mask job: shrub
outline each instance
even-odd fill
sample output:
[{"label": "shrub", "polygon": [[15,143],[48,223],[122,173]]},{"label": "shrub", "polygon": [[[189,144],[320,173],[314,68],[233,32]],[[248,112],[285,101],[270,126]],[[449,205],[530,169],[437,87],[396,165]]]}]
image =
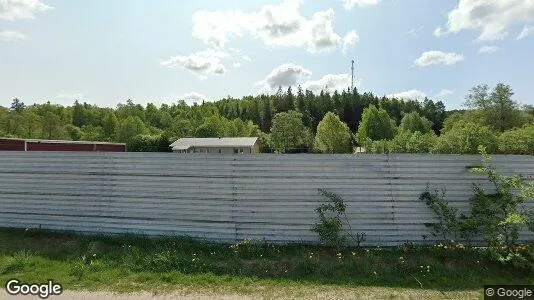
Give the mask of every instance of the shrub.
[{"label": "shrub", "polygon": [[534,230],[534,212],[521,209],[521,205],[534,196],[534,183],[525,181],[520,174],[508,176],[498,173],[492,163],[491,157],[487,155],[483,147],[479,147],[479,151],[483,157],[483,166],[473,169],[473,173],[486,175],[495,188],[495,192],[489,194],[481,185],[474,185],[474,196],[470,199],[469,211],[468,215],[458,215],[457,210],[451,207],[444,198],[444,192],[440,195],[436,192],[431,194],[427,189],[419,198],[428,205],[437,216],[438,222],[432,225],[436,235],[442,235],[445,239],[449,234],[458,235],[467,240],[474,233],[481,233],[489,250],[490,258],[505,263],[525,266],[534,262],[534,257],[524,257],[522,253],[517,252],[517,242],[520,236],[520,231],[525,228]]},{"label": "shrub", "polygon": [[479,185],[474,186],[475,194],[470,202],[471,213],[471,217],[475,220],[476,226],[482,230],[486,243],[491,246],[505,246],[509,248],[513,247],[516,243],[519,237],[519,233],[522,228],[526,228],[529,223],[530,212],[520,210],[520,206],[530,198],[534,197],[534,186],[533,182],[527,182],[518,174],[511,176],[506,176],[498,173],[492,163],[491,157],[487,155],[483,147],[480,147],[480,151],[483,156],[483,167],[473,169],[473,173],[486,175],[491,183],[493,183],[495,189],[495,193],[488,193]]},{"label": "shrub", "polygon": [[420,115],[416,112],[412,112],[405,115],[402,119],[399,128],[400,131],[419,132],[424,134],[432,132],[432,123],[426,118]]},{"label": "shrub", "polygon": [[500,152],[508,154],[519,154],[534,155],[534,124],[530,124],[532,125],[527,125],[522,128],[513,130],[507,131],[501,134],[498,140],[499,150]]},{"label": "shrub", "polygon": [[419,131],[413,132],[402,130],[397,134],[393,140],[387,141],[389,140],[369,141],[369,139],[365,145],[368,152],[373,153],[430,153],[436,143],[437,137],[433,132],[423,134]]},{"label": "shrub", "polygon": [[169,139],[164,135],[136,135],[127,145],[127,150],[131,152],[170,152],[171,148],[169,147],[170,143]]},{"label": "shrub", "polygon": [[[318,234],[321,242],[328,246],[338,248],[346,245],[346,235],[352,238],[358,248],[365,239],[365,233],[357,233],[355,237],[345,212],[346,206],[342,197],[327,190],[323,189],[318,189],[319,193],[323,196],[329,199],[329,202],[319,205],[315,210],[320,220],[315,224],[312,230]],[[349,229],[343,229],[343,223],[345,222],[348,228]]]},{"label": "shrub", "polygon": [[478,154],[478,146],[483,146],[489,153],[493,153],[497,152],[497,138],[493,132],[486,126],[482,126],[475,123],[464,121],[460,121],[453,126],[450,130],[440,136],[437,140],[432,152],[437,153],[462,154]]}]

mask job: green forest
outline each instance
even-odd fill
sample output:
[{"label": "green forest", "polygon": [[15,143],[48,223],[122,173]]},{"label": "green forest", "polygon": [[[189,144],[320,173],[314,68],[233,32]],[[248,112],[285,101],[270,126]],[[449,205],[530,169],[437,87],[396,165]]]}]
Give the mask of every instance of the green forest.
[{"label": "green forest", "polygon": [[115,108],[104,108],[77,101],[67,107],[50,103],[26,105],[21,99],[13,99],[10,107],[0,107],[0,136],[7,137],[119,142],[126,143],[128,151],[170,151],[168,145],[176,139],[184,137],[233,137],[256,136],[260,138],[261,151],[267,153],[354,153],[360,146],[368,153],[446,153],[477,154],[479,145],[485,146],[487,153],[523,154],[534,155],[534,107],[530,105],[522,106],[513,99],[513,89],[508,85],[500,83],[493,87],[483,84],[473,87],[465,97],[464,110],[448,111],[442,102],[425,99],[421,101],[379,97],[368,92],[362,94],[356,89],[332,93],[322,92],[315,94],[308,90],[279,89],[275,95],[246,96],[238,100],[230,97],[217,101],[188,105],[182,100],[171,105],[163,104],[159,107],[151,103],[143,106],[129,99]]}]

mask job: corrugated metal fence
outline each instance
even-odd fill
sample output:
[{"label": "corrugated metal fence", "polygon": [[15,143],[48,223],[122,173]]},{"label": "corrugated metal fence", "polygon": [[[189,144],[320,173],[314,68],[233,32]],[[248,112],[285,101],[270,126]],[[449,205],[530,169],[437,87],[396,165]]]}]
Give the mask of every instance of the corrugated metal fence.
[{"label": "corrugated metal fence", "polygon": [[[45,229],[108,233],[140,233],[152,235],[183,235],[220,241],[231,242],[247,239],[264,239],[271,242],[317,242],[316,234],[310,230],[316,221],[315,208],[325,200],[318,193],[318,188],[324,188],[342,196],[345,200],[352,229],[356,232],[365,232],[367,236],[366,244],[385,245],[433,240],[426,224],[435,221],[432,213],[418,198],[428,184],[434,188],[445,188],[449,201],[459,208],[465,208],[472,193],[472,183],[487,184],[483,176],[471,174],[469,167],[480,165],[480,156],[444,155],[221,155],[158,153],[79,153],[57,152],[0,152],[0,227],[41,228]],[[534,178],[534,156],[494,156],[496,167],[506,173],[520,173],[529,178]]]}]

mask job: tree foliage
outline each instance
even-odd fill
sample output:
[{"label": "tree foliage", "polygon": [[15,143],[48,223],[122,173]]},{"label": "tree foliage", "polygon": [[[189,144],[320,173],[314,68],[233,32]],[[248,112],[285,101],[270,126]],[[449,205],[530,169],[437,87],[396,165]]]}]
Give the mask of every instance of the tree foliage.
[{"label": "tree foliage", "polygon": [[525,126],[522,128],[516,129],[504,132],[499,137],[499,150],[501,153],[514,154],[519,154],[534,155],[534,124],[530,124]]},{"label": "tree foliage", "polygon": [[488,85],[484,84],[473,87],[469,92],[466,98],[466,105],[472,109],[480,110],[483,114],[485,125],[489,126],[495,130],[501,132],[521,125],[521,119],[518,103],[511,98],[514,94],[510,86],[499,82],[490,93]]},{"label": "tree foliage", "polygon": [[341,121],[337,115],[331,112],[328,112],[318,126],[314,144],[315,148],[322,153],[351,153],[351,142],[350,131],[347,125]]},{"label": "tree foliage", "polygon": [[[532,154],[531,129],[526,129],[534,123],[534,110],[531,106],[519,107],[513,99],[513,93],[510,87],[500,83],[492,91],[486,85],[473,88],[467,97],[468,110],[446,112],[444,103],[424,98],[422,102],[375,96],[371,93],[360,93],[357,89],[315,93],[301,88],[282,90],[273,95],[246,96],[239,99],[228,97],[218,101],[189,105],[182,100],[158,107],[150,102],[145,107],[130,99],[114,108],[101,107],[78,101],[67,107],[50,103],[27,105],[19,99],[12,99],[10,107],[0,107],[0,135],[10,137],[54,139],[75,139],[120,142],[130,142],[136,135],[167,136],[172,141],[184,137],[259,136],[263,152],[309,152],[313,149],[322,153],[345,152],[347,138],[345,125],[340,127],[338,144],[338,130],[322,129],[321,123],[334,120],[329,117],[334,113],[340,121],[334,124],[347,124],[351,145],[361,144],[368,152],[453,153],[474,153],[478,144],[485,144],[490,152],[498,151],[502,153]],[[300,118],[289,118],[294,123],[284,124],[279,116],[293,115],[300,112]]]},{"label": "tree foliage", "polygon": [[472,122],[462,121],[454,124],[450,130],[440,136],[436,141],[436,143],[432,151],[436,153],[445,153],[474,154],[478,154],[478,146],[484,146],[488,152],[493,153],[497,152],[497,137],[495,133],[491,131],[489,127]]},{"label": "tree foliage", "polygon": [[399,127],[399,131],[415,132],[419,132],[423,134],[430,133],[432,130],[432,125],[430,121],[421,115],[417,112],[412,112],[407,114],[402,118],[401,123]]},{"label": "tree foliage", "polygon": [[172,151],[169,146],[171,143],[167,137],[163,135],[144,135],[140,134],[142,135],[137,135],[131,139],[127,146],[127,150],[131,152],[170,152]]},{"label": "tree foliage", "polygon": [[384,140],[389,140],[393,139],[396,131],[396,127],[395,122],[389,115],[386,110],[377,107],[372,104],[363,111],[362,120],[360,124],[358,129],[357,134],[358,141],[362,144],[366,143],[369,140],[373,141]]},{"label": "tree foliage", "polygon": [[289,111],[276,114],[276,115],[273,119],[271,130],[271,138],[275,151],[279,153],[295,152],[303,148],[306,143],[306,128],[302,121],[302,114],[296,111]]}]

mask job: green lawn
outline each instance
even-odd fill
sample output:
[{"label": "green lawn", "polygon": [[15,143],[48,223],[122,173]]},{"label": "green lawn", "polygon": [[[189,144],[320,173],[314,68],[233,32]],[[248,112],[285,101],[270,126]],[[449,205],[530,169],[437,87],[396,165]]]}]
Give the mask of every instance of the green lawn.
[{"label": "green lawn", "polygon": [[480,295],[483,284],[534,284],[534,276],[531,270],[516,268],[489,261],[482,251],[458,246],[407,247],[332,250],[324,248],[304,245],[277,246],[250,242],[233,245],[207,243],[185,238],[150,238],[139,236],[89,236],[45,232],[2,229],[0,233],[0,280],[4,285],[8,279],[15,278],[28,282],[44,282],[49,279],[62,284],[67,289],[106,290],[128,292],[144,290],[158,293],[175,291],[233,293],[245,295],[260,295],[267,298],[288,295],[295,297],[305,297],[319,293],[350,295],[362,293],[385,293],[385,298],[411,294],[414,298],[447,296],[453,298]]}]

